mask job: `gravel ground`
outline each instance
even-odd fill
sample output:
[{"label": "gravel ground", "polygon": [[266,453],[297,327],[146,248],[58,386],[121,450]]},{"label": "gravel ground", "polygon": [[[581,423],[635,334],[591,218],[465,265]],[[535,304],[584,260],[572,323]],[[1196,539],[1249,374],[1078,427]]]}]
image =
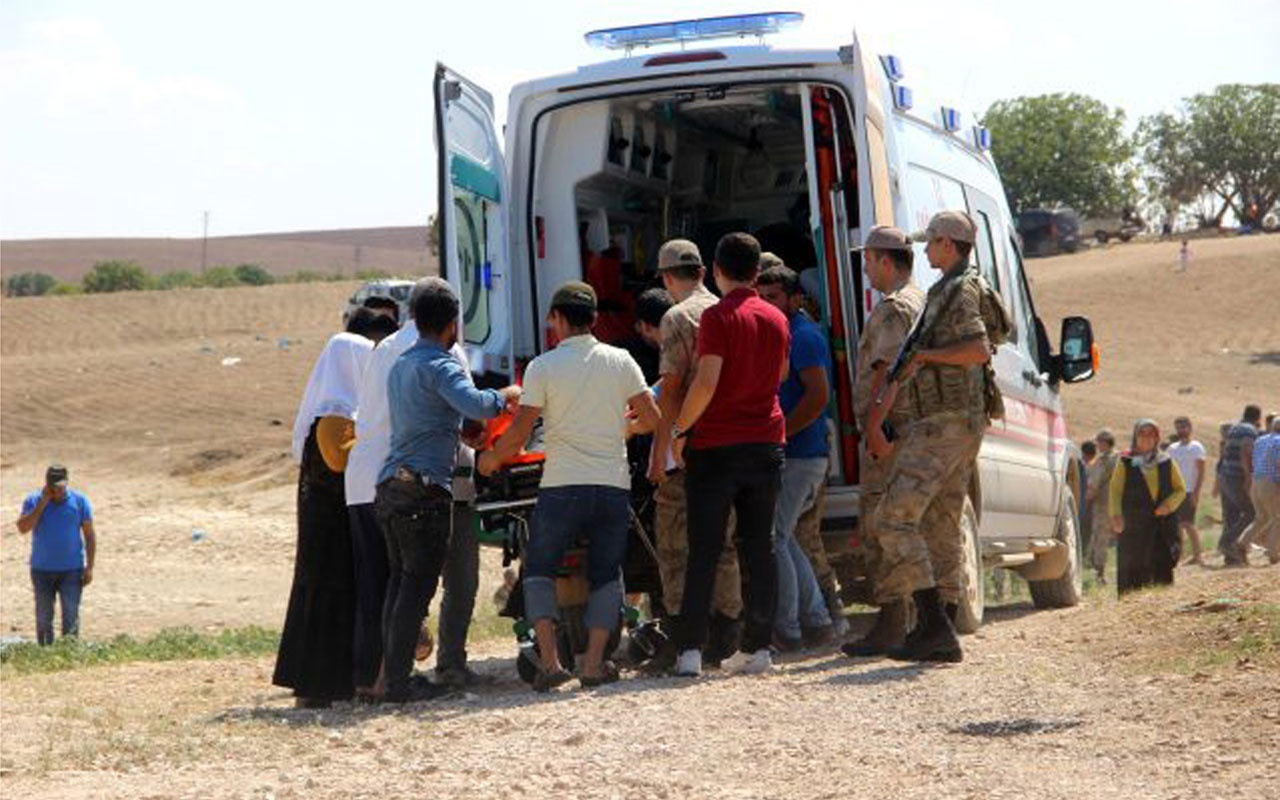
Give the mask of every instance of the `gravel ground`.
[{"label": "gravel ground", "polygon": [[7,797],[367,797],[410,794],[444,797],[972,798],[1275,798],[1275,759],[1280,740],[1280,567],[1238,571],[1183,569],[1176,589],[1148,593],[1123,603],[1101,596],[1079,608],[1049,613],[1018,606],[997,609],[981,632],[965,639],[965,664],[925,668],[816,652],[786,663],[765,677],[711,675],[699,681],[632,678],[592,693],[574,688],[549,696],[537,696],[513,679],[507,642],[482,645],[477,666],[500,680],[474,693],[401,709],[343,707],[321,712],[292,710],[287,694],[269,686],[270,660],[142,664],[5,680],[2,793]]}]

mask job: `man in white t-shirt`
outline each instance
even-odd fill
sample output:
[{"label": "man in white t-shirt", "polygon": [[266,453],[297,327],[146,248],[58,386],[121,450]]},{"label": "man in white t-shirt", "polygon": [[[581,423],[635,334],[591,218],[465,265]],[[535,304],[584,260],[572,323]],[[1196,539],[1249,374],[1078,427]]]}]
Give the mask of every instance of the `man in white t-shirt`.
[{"label": "man in white t-shirt", "polygon": [[558,610],[555,588],[555,573],[566,550],[588,537],[587,575],[590,588],[584,619],[589,641],[580,676],[583,687],[590,687],[617,680],[617,669],[603,659],[607,641],[618,623],[623,597],[621,574],[628,543],[630,473],[626,452],[627,408],[633,409],[643,430],[656,429],[660,414],[638,364],[625,350],[600,343],[590,332],[596,318],[596,293],[588,284],[570,281],[554,293],[547,322],[560,344],[532,361],[525,372],[520,406],[508,431],[476,462],[481,474],[491,475],[526,443],[537,419],[542,417],[546,459],[524,561],[525,617],[534,624],[542,667],[533,684],[536,691],[548,691],[570,679],[558,657],[555,632]]},{"label": "man in white t-shirt", "polygon": [[[396,334],[383,340],[371,353],[359,387],[355,425],[356,442],[350,452],[344,480],[352,538],[357,606],[353,652],[354,685],[361,694],[377,695],[377,680],[383,656],[382,619],[388,575],[387,544],[374,512],[377,479],[390,451],[391,424],[386,382],[394,362],[420,338],[411,313],[421,292],[443,279],[432,277],[417,281],[409,298],[410,317]],[[471,479],[462,474],[454,479],[453,532],[442,576],[444,588],[439,625],[436,677],[441,683],[452,686],[472,684],[481,679],[467,665],[466,640],[478,587],[479,546],[475,535],[471,503],[475,495]],[[458,454],[460,472],[469,472],[474,457],[471,448],[461,443]],[[470,373],[465,351],[456,343],[450,353]]]},{"label": "man in white t-shirt", "polygon": [[1188,539],[1193,555],[1187,563],[1203,564],[1200,538],[1195,523],[1198,505],[1206,470],[1206,450],[1199,441],[1192,439],[1192,423],[1188,417],[1182,416],[1175,419],[1174,423],[1177,440],[1168,447],[1168,454],[1177,464],[1187,489],[1187,497],[1177,511],[1180,530]]}]

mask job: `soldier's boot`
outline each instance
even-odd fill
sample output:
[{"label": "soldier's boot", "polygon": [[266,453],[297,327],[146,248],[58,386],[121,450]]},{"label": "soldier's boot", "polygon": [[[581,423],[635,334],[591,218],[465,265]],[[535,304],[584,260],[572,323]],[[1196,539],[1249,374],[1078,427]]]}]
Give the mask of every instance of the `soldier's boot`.
[{"label": "soldier's boot", "polygon": [[744,626],[740,619],[729,617],[721,613],[717,613],[712,616],[709,627],[709,640],[708,645],[703,654],[703,666],[710,669],[716,669],[721,666],[721,662],[733,655],[737,652],[740,644]]},{"label": "soldier's boot", "polygon": [[867,658],[888,653],[891,649],[901,645],[906,638],[906,600],[893,600],[893,602],[884,604],[876,615],[876,622],[864,637],[841,647],[840,652],[851,658]]},{"label": "soldier's boot", "polygon": [[958,603],[946,603],[944,607],[946,615],[954,629],[959,613],[959,607]]},{"label": "soldier's boot", "polygon": [[899,600],[887,603],[881,606],[871,630],[863,638],[847,643],[841,647],[841,652],[850,657],[871,657],[886,654],[892,648],[902,645],[906,637],[907,619],[907,601]]},{"label": "soldier's boot", "polygon": [[662,621],[662,630],[666,638],[655,654],[641,666],[640,671],[648,675],[661,675],[670,672],[675,666],[679,653],[678,642],[680,634],[680,619],[676,616],[667,616]]},{"label": "soldier's boot", "polygon": [[946,613],[936,587],[914,592],[913,596],[917,610],[917,625],[907,636],[902,645],[890,649],[887,654],[892,659],[902,661],[959,663],[963,660],[963,654],[953,626]]}]

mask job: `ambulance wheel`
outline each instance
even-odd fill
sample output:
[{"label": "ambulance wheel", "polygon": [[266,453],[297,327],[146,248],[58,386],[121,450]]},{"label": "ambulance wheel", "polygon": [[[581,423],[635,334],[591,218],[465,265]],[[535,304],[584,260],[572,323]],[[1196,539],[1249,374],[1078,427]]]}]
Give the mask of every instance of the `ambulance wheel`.
[{"label": "ambulance wheel", "polygon": [[977,515],[970,498],[966,497],[962,511],[960,525],[962,537],[961,592],[955,623],[957,633],[966,634],[975,633],[982,624],[985,608],[985,596],[984,573],[978,533]]}]

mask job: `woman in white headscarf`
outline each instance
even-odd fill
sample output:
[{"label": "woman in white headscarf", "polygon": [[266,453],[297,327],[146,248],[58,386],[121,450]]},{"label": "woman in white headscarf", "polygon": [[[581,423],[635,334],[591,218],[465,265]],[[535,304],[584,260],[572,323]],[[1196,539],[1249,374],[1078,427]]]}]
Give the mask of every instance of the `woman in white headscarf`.
[{"label": "woman in white headscarf", "polygon": [[1187,496],[1184,481],[1175,461],[1159,449],[1160,431],[1154,420],[1142,419],[1135,426],[1130,451],[1123,455],[1112,476],[1109,489],[1112,529],[1117,535],[1117,589],[1119,594],[1152,585],[1171,585],[1180,545],[1180,533],[1175,513]]},{"label": "woman in white headscarf", "polygon": [[312,369],[295,421],[292,451],[300,466],[297,501],[298,534],[294,577],[272,683],[293,689],[300,707],[322,707],[352,697],[352,642],[355,610],[354,577],[343,478],[347,453],[354,442],[353,430],[359,381],[379,330],[370,330],[370,320],[354,314],[347,332],[337,334],[329,340]]}]

